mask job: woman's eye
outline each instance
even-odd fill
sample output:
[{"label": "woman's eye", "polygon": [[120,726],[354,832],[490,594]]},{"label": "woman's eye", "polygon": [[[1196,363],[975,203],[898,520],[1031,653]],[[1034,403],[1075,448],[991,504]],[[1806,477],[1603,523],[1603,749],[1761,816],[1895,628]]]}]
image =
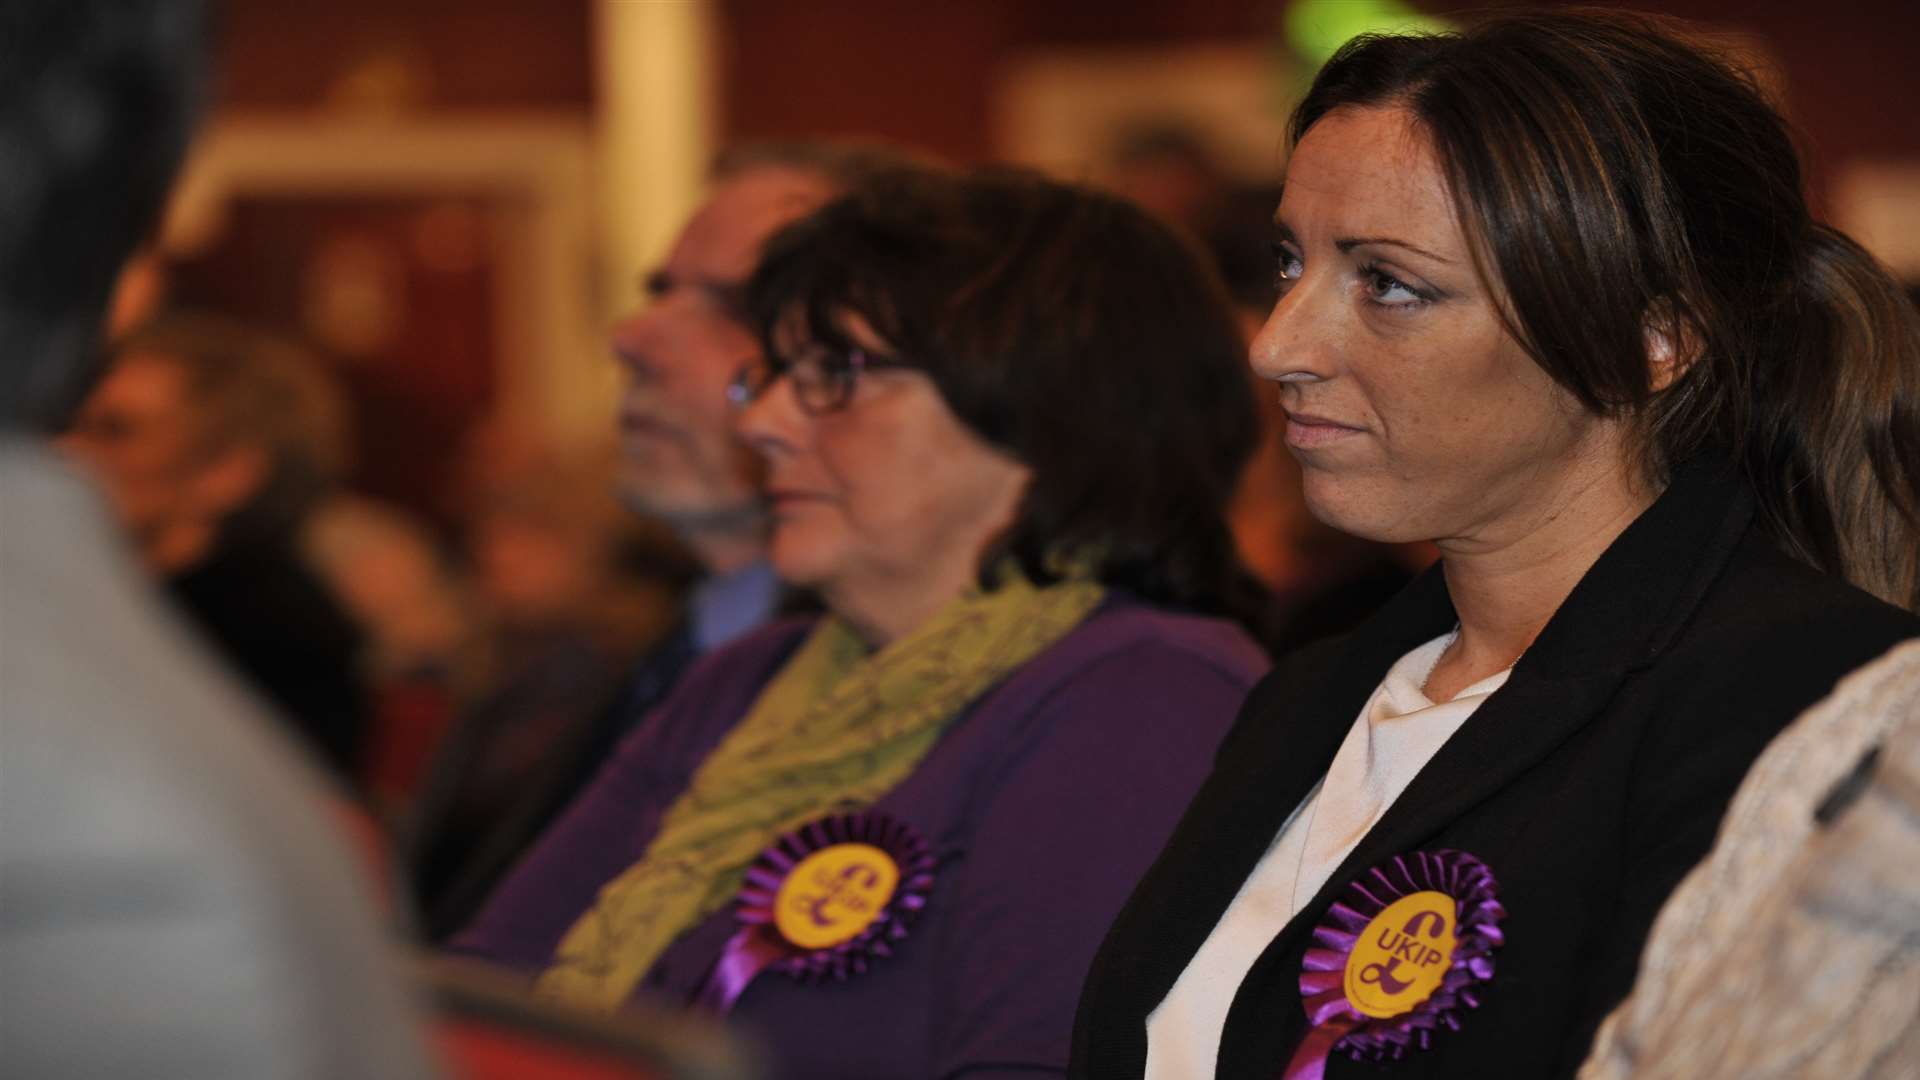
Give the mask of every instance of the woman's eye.
[{"label": "woman's eye", "polygon": [[1304,271],[1303,261],[1298,254],[1285,246],[1277,244],[1273,247],[1276,263],[1276,284],[1283,290],[1300,278]]},{"label": "woman's eye", "polygon": [[1363,272],[1369,299],[1375,303],[1392,307],[1408,307],[1421,305],[1430,301],[1431,297],[1421,290],[1407,284],[1383,269],[1375,266],[1367,266]]}]

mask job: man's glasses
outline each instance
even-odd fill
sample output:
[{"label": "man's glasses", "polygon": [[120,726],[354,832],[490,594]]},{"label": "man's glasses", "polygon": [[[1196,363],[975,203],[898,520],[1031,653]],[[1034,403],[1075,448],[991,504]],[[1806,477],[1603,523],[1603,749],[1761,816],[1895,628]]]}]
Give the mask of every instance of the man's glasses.
[{"label": "man's glasses", "polygon": [[789,378],[800,408],[812,415],[821,415],[844,409],[851,400],[860,376],[865,372],[904,366],[899,361],[854,348],[842,354],[817,348],[796,359],[770,358],[749,363],[739,370],[727,386],[727,399],[735,408],[744,408],[759,398],[781,377]]}]

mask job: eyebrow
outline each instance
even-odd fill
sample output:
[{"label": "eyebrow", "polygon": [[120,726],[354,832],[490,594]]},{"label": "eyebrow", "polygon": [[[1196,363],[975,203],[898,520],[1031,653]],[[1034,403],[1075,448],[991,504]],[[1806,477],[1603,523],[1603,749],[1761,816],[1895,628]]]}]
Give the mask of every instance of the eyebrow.
[{"label": "eyebrow", "polygon": [[692,276],[676,276],[663,266],[644,273],[640,281],[640,289],[647,297],[659,297],[676,286],[700,290],[708,294],[730,313],[744,313],[746,298],[746,284]]},{"label": "eyebrow", "polygon": [[[1334,241],[1335,248],[1343,254],[1350,253],[1353,249],[1364,246],[1389,246],[1401,248],[1442,264],[1452,266],[1459,260],[1440,255],[1411,243],[1388,236],[1342,237]],[[1298,240],[1292,229],[1279,219],[1276,212],[1274,227],[1282,239],[1298,244]]]}]

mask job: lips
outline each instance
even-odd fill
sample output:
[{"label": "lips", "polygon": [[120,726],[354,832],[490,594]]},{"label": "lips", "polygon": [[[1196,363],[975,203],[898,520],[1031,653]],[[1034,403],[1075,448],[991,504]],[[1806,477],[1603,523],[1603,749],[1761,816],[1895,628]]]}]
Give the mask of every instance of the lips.
[{"label": "lips", "polygon": [[1304,449],[1312,449],[1331,445],[1361,433],[1362,429],[1323,417],[1288,410],[1285,440],[1289,446]]}]

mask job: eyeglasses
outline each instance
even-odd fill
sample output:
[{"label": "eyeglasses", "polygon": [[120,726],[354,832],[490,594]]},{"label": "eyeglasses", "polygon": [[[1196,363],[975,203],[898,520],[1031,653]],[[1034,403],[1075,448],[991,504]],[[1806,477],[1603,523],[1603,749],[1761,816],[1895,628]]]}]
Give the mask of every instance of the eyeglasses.
[{"label": "eyeglasses", "polygon": [[727,387],[727,400],[736,408],[745,408],[761,397],[781,377],[790,379],[797,403],[810,415],[823,415],[844,409],[850,401],[860,376],[865,372],[905,366],[900,361],[854,348],[842,354],[818,348],[794,359],[772,357],[748,363],[737,372]]}]

